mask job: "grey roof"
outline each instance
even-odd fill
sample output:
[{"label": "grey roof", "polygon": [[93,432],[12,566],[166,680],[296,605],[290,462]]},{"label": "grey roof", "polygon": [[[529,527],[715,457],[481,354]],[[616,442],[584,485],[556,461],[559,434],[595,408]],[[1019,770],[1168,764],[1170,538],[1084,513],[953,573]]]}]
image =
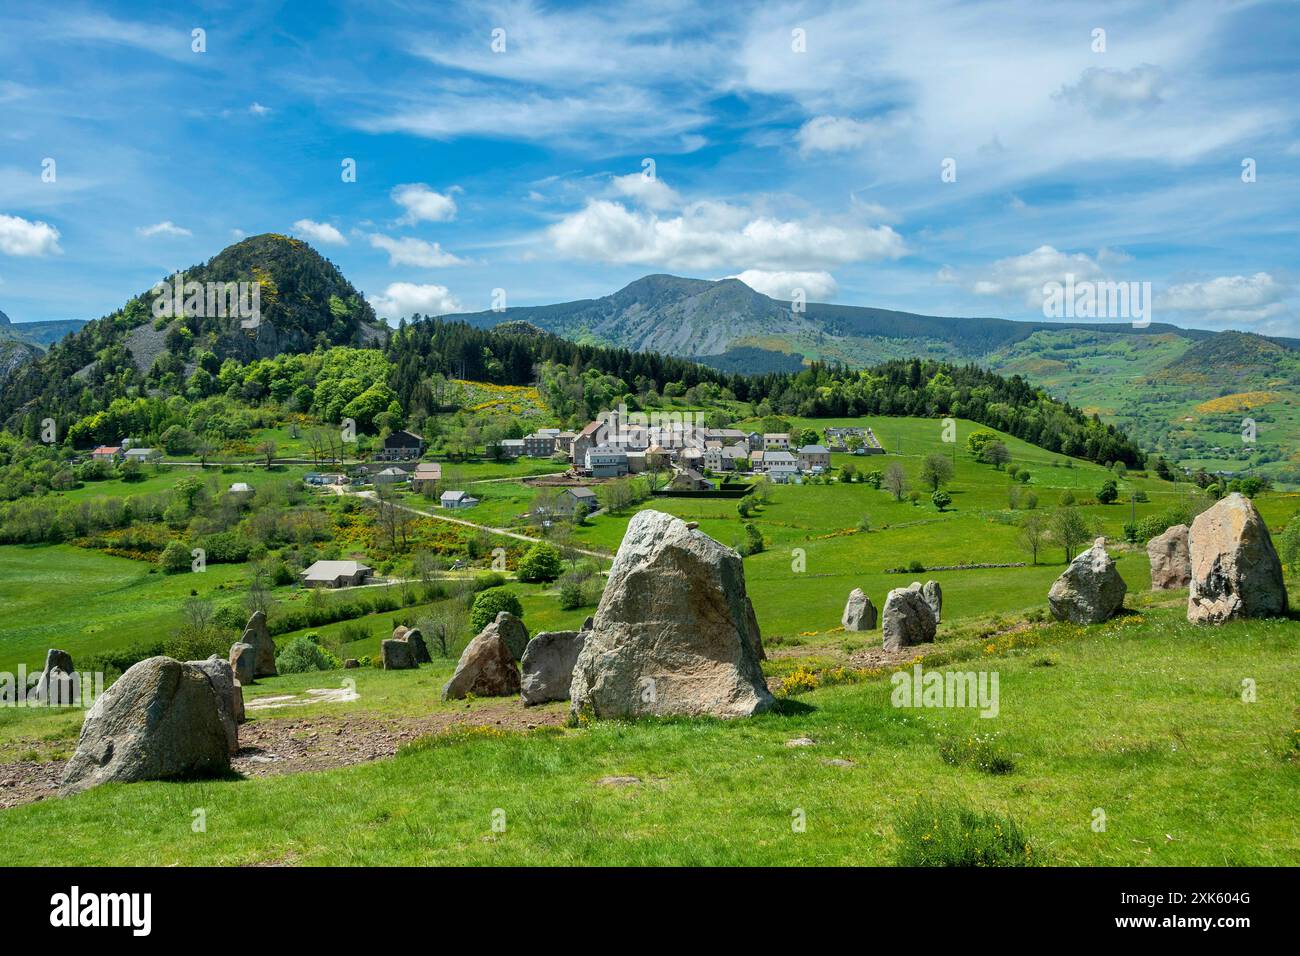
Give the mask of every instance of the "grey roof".
[{"label": "grey roof", "polygon": [[805,445],[799,449],[800,454],[829,454],[829,450],[825,447],[821,445]]},{"label": "grey roof", "polygon": [[341,576],[352,576],[361,571],[372,571],[369,567],[356,561],[342,561],[318,560],[300,574],[308,581],[326,581],[333,580]]}]

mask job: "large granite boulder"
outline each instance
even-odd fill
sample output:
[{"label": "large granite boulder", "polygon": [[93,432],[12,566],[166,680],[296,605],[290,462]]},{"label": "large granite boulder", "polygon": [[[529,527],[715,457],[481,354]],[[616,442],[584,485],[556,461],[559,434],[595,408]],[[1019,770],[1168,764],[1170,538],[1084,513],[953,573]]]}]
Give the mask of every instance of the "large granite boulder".
[{"label": "large granite boulder", "polygon": [[502,621],[503,615],[517,622],[513,616],[502,612],[495,621],[487,625],[469,644],[462,653],[452,677],[444,687],[442,694],[443,700],[462,699],[471,694],[477,697],[510,696],[520,693],[521,687],[519,669],[504,632],[513,633],[511,621]]},{"label": "large granite boulder", "polygon": [[921,589],[923,597],[933,613],[936,623],[941,622],[942,599],[941,587],[937,581],[930,580],[925,582]]},{"label": "large granite boulder", "polygon": [[529,633],[522,620],[509,612],[503,611],[498,613],[494,624],[510,652],[514,661],[519,662],[529,641]]},{"label": "large granite boulder", "polygon": [[1194,519],[1189,532],[1191,574],[1187,618],[1193,623],[1219,623],[1228,619],[1279,616],[1287,612],[1288,600],[1281,564],[1266,525],[1251,500],[1234,492]]},{"label": "large granite boulder", "polygon": [[426,643],[419,628],[410,628],[403,639],[410,645],[413,657],[417,665],[431,663],[432,659]]},{"label": "large granite boulder", "polygon": [[244,720],[244,709],[241,686],[235,678],[234,671],[229,662],[214,655],[203,661],[188,661],[185,666],[194,667],[204,674],[212,687],[217,699],[219,713],[229,746],[229,752],[233,755],[239,750],[237,725]]},{"label": "large granite boulder", "polygon": [[64,770],[61,793],[73,793],[104,783],[209,776],[230,770],[230,745],[216,690],[203,669],[165,657],[154,657],[134,665],[100,696],[86,716],[75,752]]},{"label": "large granite boulder", "polygon": [[867,595],[859,588],[855,588],[849,595],[842,617],[842,625],[846,631],[854,632],[874,630],[877,622],[877,610]]},{"label": "large granite boulder", "polygon": [[1151,576],[1151,586],[1153,590],[1179,589],[1188,586],[1191,578],[1191,564],[1189,548],[1189,526],[1180,524],[1169,528],[1163,533],[1152,538],[1147,545]]},{"label": "large granite boulder", "polygon": [[758,663],[741,555],[677,518],[652,509],[634,514],[616,556],[590,632],[575,665],[571,694],[573,712],[599,717],[633,717],[647,715],[710,715],[727,718],[751,715],[769,709],[774,703]]},{"label": "large granite boulder", "polygon": [[381,661],[383,670],[406,669],[415,669],[417,665],[412,647],[406,640],[389,638],[381,641]]},{"label": "large granite boulder", "polygon": [[897,650],[917,644],[932,642],[935,637],[937,622],[933,611],[925,599],[920,582],[916,582],[905,588],[896,588],[889,591],[882,611],[882,647],[886,650]]},{"label": "large granite boulder", "polygon": [[1127,587],[1113,560],[1105,550],[1105,538],[1099,537],[1089,549],[1079,554],[1053,584],[1048,595],[1050,610],[1056,619],[1077,624],[1095,624],[1109,619],[1121,610]]},{"label": "large granite boulder", "polygon": [[522,658],[520,683],[522,699],[525,706],[568,699],[575,665],[589,631],[557,631],[539,633],[529,641]]},{"label": "large granite boulder", "polygon": [[255,680],[255,665],[256,651],[253,646],[242,642],[235,642],[230,649],[229,660],[237,680],[242,684],[252,684]]},{"label": "large granite boulder", "polygon": [[277,676],[275,643],[269,634],[265,612],[259,610],[251,614],[239,643],[249,644],[253,649],[254,661],[254,677]]}]

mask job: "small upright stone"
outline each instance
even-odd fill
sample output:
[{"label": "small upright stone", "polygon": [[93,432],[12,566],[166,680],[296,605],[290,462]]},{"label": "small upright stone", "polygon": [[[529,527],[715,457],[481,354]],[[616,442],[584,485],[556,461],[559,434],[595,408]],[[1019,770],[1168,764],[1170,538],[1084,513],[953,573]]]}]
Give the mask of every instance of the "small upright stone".
[{"label": "small upright stone", "polygon": [[252,645],[241,642],[237,642],[231,646],[229,661],[239,682],[245,685],[255,683],[255,658],[256,652]]},{"label": "small upright stone", "polygon": [[521,667],[521,697],[526,706],[569,699],[574,667],[588,633],[584,631],[541,632],[529,641],[523,655]]},{"label": "small upright stone", "polygon": [[80,690],[80,680],[76,673],[71,656],[67,652],[52,648],[47,650],[47,656],[43,670],[29,695],[29,699],[56,706],[71,706],[79,702]]},{"label": "small upright stone", "polygon": [[921,583],[916,582],[906,588],[892,589],[887,596],[882,614],[882,647],[886,650],[899,650],[905,647],[934,641],[936,631],[936,621],[933,611],[923,596]]},{"label": "small upright stone", "polygon": [[422,634],[418,628],[412,628],[406,631],[404,639],[411,647],[413,657],[417,665],[431,663],[432,659]]},{"label": "small upright stone", "polygon": [[382,666],[383,670],[408,669],[413,669],[417,667],[411,646],[406,640],[395,640],[390,638],[381,641],[381,654]]},{"label": "small upright stone", "polygon": [[269,633],[265,611],[258,610],[251,615],[239,642],[252,646],[254,650],[254,677],[277,676],[275,644]]},{"label": "small upright stone", "polygon": [[1180,524],[1169,528],[1163,533],[1152,538],[1147,546],[1151,575],[1151,586],[1153,590],[1177,589],[1188,586],[1191,578],[1191,564],[1189,546],[1189,526]]},{"label": "small upright stone", "polygon": [[1050,610],[1056,619],[1077,624],[1096,624],[1109,619],[1121,610],[1126,592],[1126,585],[1113,560],[1106,551],[1104,537],[1098,537],[1091,548],[1079,554],[1053,584],[1048,595]]},{"label": "small upright stone", "polygon": [[444,687],[442,694],[443,700],[462,699],[472,693],[475,697],[510,696],[520,693],[521,684],[518,666],[502,632],[502,625],[509,630],[511,621],[503,621],[503,616],[518,621],[503,611],[494,622],[488,625],[471,641],[462,654],[452,677]]},{"label": "small upright stone", "polygon": [[938,581],[930,580],[925,582],[922,588],[922,595],[928,605],[934,614],[936,624],[941,622],[942,598],[942,592]]},{"label": "small upright stone", "polygon": [[877,623],[877,610],[865,592],[859,588],[855,588],[849,595],[842,617],[842,625],[846,631],[856,632],[874,630]]}]

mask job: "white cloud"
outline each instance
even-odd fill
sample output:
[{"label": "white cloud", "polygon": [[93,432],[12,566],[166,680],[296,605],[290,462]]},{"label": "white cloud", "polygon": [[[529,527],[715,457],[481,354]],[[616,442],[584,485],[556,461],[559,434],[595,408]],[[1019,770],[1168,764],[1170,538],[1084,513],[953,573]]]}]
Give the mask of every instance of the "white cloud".
[{"label": "white cloud", "polygon": [[899,258],[907,252],[901,237],[888,226],[870,227],[780,220],[725,203],[703,202],[688,205],[678,217],[662,217],[653,212],[635,212],[618,203],[592,199],[584,207],[548,228],[547,237],[560,255],[614,263],[659,265],[672,268],[709,269],[741,265],[764,270],[815,269],[852,262]]},{"label": "white cloud", "polygon": [[372,233],[367,236],[371,246],[386,251],[389,255],[390,266],[412,266],[422,268],[439,268],[465,264],[464,260],[446,251],[436,242],[430,242],[410,237],[396,238],[377,233]]},{"label": "white cloud", "polygon": [[192,236],[192,232],[168,220],[151,225],[137,228],[137,234],[146,238],[161,236],[175,238]]},{"label": "white cloud", "polygon": [[30,221],[19,217],[0,214],[0,251],[7,255],[25,257],[40,257],[52,254],[61,254],[62,250],[59,244],[60,234],[57,228],[43,221]]},{"label": "white cloud", "polygon": [[614,177],[612,182],[616,192],[637,202],[648,209],[661,210],[680,206],[681,198],[677,192],[656,176],[648,176],[643,173],[632,173],[622,176]]},{"label": "white cloud", "polygon": [[271,108],[259,103],[255,101],[249,107],[249,112],[257,116],[265,116],[272,112]]},{"label": "white cloud", "polygon": [[737,278],[754,290],[774,298],[787,301],[792,300],[796,289],[802,289],[805,301],[828,301],[838,293],[838,286],[833,276],[827,271],[770,271],[750,269],[728,278]]},{"label": "white cloud", "polygon": [[800,152],[805,155],[817,152],[835,153],[856,150],[879,138],[883,131],[879,123],[871,121],[861,121],[850,118],[822,115],[809,120],[802,125],[797,134]]},{"label": "white cloud", "polygon": [[1161,93],[1164,83],[1163,71],[1149,64],[1143,64],[1126,71],[1108,68],[1092,67],[1084,70],[1077,83],[1063,86],[1055,95],[1058,99],[1082,107],[1094,116],[1105,117],[1124,110],[1150,108],[1162,102]]},{"label": "white cloud", "polygon": [[422,182],[396,186],[391,194],[393,200],[405,209],[405,213],[399,218],[398,223],[411,224],[423,221],[438,222],[449,221],[455,218],[458,208],[451,193],[454,189],[445,194],[438,193]]},{"label": "white cloud", "polygon": [[[1007,298],[1020,297],[1028,306],[1041,306],[1043,299],[1043,286],[1049,282],[1065,282],[1067,274],[1074,276],[1075,280],[1088,280],[1101,278],[1103,271],[1097,260],[1084,253],[1064,253],[1049,245],[1043,245],[1026,254],[997,260],[987,270],[967,283],[969,290],[978,295]],[[946,267],[941,272],[941,281],[953,281],[957,277],[953,271]]]},{"label": "white cloud", "polygon": [[331,224],[318,222],[308,219],[300,219],[293,224],[293,230],[299,235],[312,242],[320,244],[347,245],[347,240],[339,230]]},{"label": "white cloud", "polygon": [[395,321],[413,314],[439,315],[466,311],[446,286],[431,284],[417,284],[405,282],[397,282],[389,285],[381,295],[372,296],[367,299],[380,317]]},{"label": "white cloud", "polygon": [[1252,324],[1275,318],[1290,310],[1284,301],[1293,291],[1291,287],[1278,281],[1269,273],[1259,272],[1251,276],[1239,275],[1218,277],[1205,281],[1184,283],[1171,286],[1156,297],[1156,308],[1182,313],[1208,323],[1243,323]]}]

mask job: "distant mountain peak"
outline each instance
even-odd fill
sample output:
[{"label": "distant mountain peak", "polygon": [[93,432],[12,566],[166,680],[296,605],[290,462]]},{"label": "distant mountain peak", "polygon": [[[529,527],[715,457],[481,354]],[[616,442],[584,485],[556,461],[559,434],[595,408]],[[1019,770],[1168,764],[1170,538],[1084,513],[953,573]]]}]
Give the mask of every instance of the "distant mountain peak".
[{"label": "distant mountain peak", "polygon": [[0,309],[0,326],[10,326],[12,323],[8,316]]}]

